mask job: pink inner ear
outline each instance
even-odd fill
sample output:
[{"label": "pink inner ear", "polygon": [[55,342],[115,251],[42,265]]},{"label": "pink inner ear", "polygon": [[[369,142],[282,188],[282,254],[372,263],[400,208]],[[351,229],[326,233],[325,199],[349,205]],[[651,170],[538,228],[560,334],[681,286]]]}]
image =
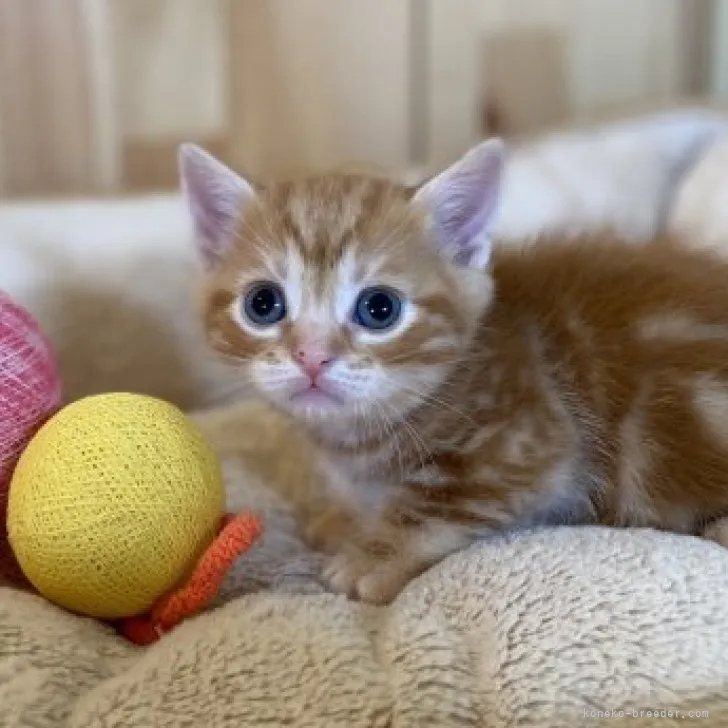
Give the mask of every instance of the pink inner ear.
[{"label": "pink inner ear", "polygon": [[202,202],[193,192],[190,196],[189,206],[194,223],[198,244],[204,257],[215,258],[222,252],[229,237],[234,231],[234,218],[231,210],[229,215],[221,210],[214,204],[210,204],[210,201]]},{"label": "pink inner ear", "polygon": [[194,227],[198,246],[203,259],[208,262],[214,262],[232,242],[236,226],[244,204],[254,196],[253,188],[241,177],[203,150],[193,145],[183,145],[180,150],[180,172],[183,191],[187,200]]},{"label": "pink inner ear", "polygon": [[428,205],[435,221],[444,252],[449,255],[456,265],[479,266],[487,262],[491,246],[490,231],[498,206],[503,162],[503,146],[498,140],[490,140],[471,150],[457,163],[426,185],[418,196]]}]

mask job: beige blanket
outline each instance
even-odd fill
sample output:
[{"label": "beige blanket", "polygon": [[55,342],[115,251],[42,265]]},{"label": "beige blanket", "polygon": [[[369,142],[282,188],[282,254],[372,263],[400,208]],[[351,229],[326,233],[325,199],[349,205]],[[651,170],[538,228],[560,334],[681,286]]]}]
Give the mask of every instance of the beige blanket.
[{"label": "beige blanket", "polygon": [[[531,726],[539,728],[605,725],[663,726],[675,723],[715,727],[728,725],[728,551],[697,539],[650,532],[584,528],[558,529],[512,535],[454,556],[416,581],[388,608],[370,608],[324,593],[316,579],[317,558],[304,550],[285,511],[258,485],[261,477],[280,487],[290,480],[307,487],[306,446],[264,409],[251,404],[246,450],[236,459],[226,458],[226,467],[237,488],[232,500],[265,512],[268,528],[262,543],[239,563],[216,610],[185,623],[150,649],[132,647],[99,623],[68,615],[35,596],[0,589],[0,726],[51,728],[200,726],[212,728],[278,726]],[[208,431],[225,423],[200,419]]]},{"label": "beige blanket", "polygon": [[[572,529],[550,532],[479,547],[451,559],[413,584],[390,608],[367,609],[330,595],[287,597],[263,593],[240,598],[215,612],[186,623],[159,644],[147,649],[132,648],[96,623],[66,615],[36,597],[0,591],[0,726],[73,727],[251,726],[532,726],[536,728],[610,725],[625,711],[617,725],[662,726],[672,724],[665,717],[648,718],[648,710],[673,711],[674,723],[689,724],[682,716],[699,715],[694,724],[714,728],[728,725],[728,618],[725,595],[728,591],[728,559],[717,547],[694,540],[654,534]],[[617,711],[610,720],[603,711]]]}]

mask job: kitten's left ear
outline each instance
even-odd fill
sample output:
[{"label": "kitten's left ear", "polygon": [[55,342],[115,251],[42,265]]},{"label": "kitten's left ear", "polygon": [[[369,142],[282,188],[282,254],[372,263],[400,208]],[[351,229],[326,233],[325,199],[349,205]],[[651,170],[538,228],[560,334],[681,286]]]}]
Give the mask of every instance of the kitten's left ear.
[{"label": "kitten's left ear", "polygon": [[433,223],[435,233],[443,253],[457,265],[484,269],[489,260],[492,246],[491,229],[499,201],[502,173],[504,162],[504,143],[499,139],[490,139],[478,145],[465,154],[460,160],[424,185],[413,198],[414,202],[425,206]]},{"label": "kitten's left ear", "polygon": [[182,144],[179,150],[178,157],[182,191],[187,201],[192,218],[198,247],[203,260],[209,265],[214,264],[233,241],[237,225],[242,213],[243,207],[255,197],[254,188],[243,178],[207,152],[193,144]]}]

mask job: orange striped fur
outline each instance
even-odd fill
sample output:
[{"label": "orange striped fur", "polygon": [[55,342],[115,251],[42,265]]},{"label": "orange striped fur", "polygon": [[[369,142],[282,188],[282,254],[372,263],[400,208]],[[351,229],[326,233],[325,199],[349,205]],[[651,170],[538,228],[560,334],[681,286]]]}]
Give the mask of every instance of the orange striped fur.
[{"label": "orange striped fur", "polygon": [[[211,345],[264,396],[303,425],[319,447],[323,488],[332,504],[308,530],[311,540],[332,554],[325,576],[332,588],[377,604],[391,600],[410,579],[452,552],[484,536],[510,528],[555,523],[651,527],[707,536],[728,544],[723,517],[728,516],[728,266],[662,239],[640,248],[606,236],[544,240],[523,249],[495,246],[490,257],[461,255],[452,245],[489,247],[479,212],[451,217],[451,207],[438,205],[458,178],[441,179],[417,195],[387,180],[331,175],[232,194],[238,205],[204,276],[202,315]],[[329,376],[337,400],[298,406],[291,388],[300,376],[294,352],[314,334],[335,360]],[[373,284],[390,286],[406,301],[400,323],[382,335],[361,330],[349,315],[357,290]],[[241,320],[242,299],[251,284],[263,280],[276,282],[288,298],[286,319],[261,333]],[[204,245],[216,242],[203,221],[197,226]]]}]

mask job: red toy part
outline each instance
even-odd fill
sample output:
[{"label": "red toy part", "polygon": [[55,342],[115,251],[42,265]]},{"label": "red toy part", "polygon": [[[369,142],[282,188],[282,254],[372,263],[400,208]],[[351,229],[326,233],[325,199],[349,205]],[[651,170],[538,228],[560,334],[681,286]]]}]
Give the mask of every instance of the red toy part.
[{"label": "red toy part", "polygon": [[219,534],[198,562],[189,580],[178,590],[162,598],[154,605],[149,614],[122,620],[118,626],[119,631],[132,642],[142,646],[151,644],[183,620],[196,614],[212,601],[218,592],[223,580],[237,558],[251,547],[261,534],[262,526],[258,519],[248,514],[241,514],[234,516],[227,516]]}]

